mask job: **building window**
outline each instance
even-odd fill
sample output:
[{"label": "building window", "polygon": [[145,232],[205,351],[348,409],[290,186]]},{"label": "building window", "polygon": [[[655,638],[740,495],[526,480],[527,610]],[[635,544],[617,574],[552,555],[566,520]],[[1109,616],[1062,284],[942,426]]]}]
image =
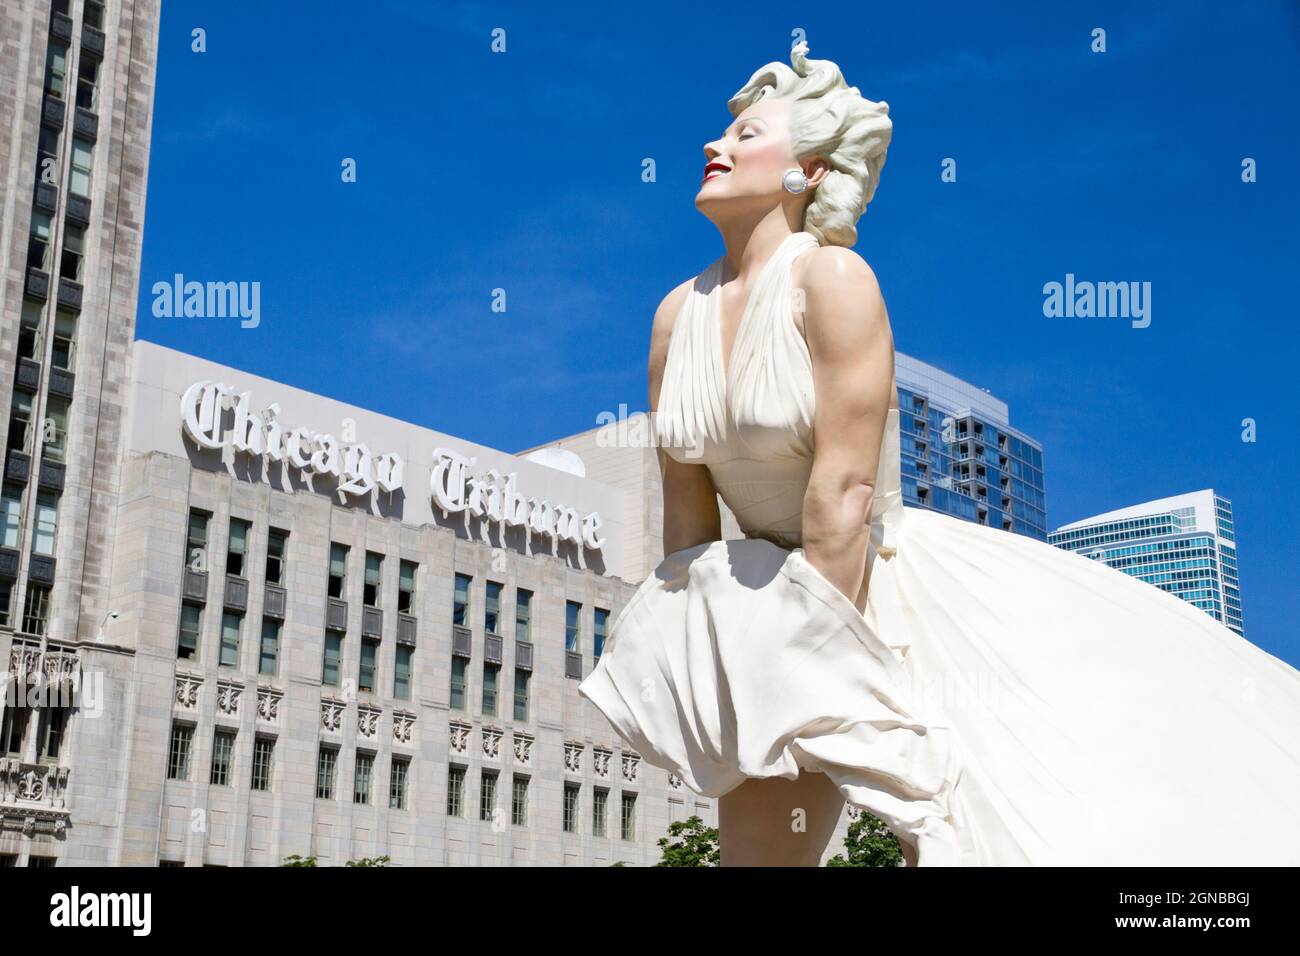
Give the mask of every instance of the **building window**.
[{"label": "building window", "polygon": [[594,608],[593,654],[595,659],[599,659],[602,653],[606,636],[607,620],[610,612],[606,609]]},{"label": "building window", "polygon": [[579,799],[580,789],[579,785],[566,782],[564,786],[563,813],[563,832],[577,833],[577,823],[579,812]]},{"label": "building window", "polygon": [[278,621],[270,618],[264,618],[261,633],[259,661],[259,674],[275,676],[277,673],[281,626]]},{"label": "building window", "polygon": [[345,592],[346,568],[349,549],[344,545],[331,543],[328,588],[328,596],[332,598],[343,599]]},{"label": "building window", "polygon": [[608,796],[608,790],[596,789],[593,793],[593,837],[606,837],[606,827]]},{"label": "building window", "polygon": [[316,794],[317,799],[323,799],[330,800],[334,799],[335,778],[337,763],[338,748],[321,746],[318,753],[318,760]]},{"label": "building window", "polygon": [[339,686],[340,674],[342,650],[341,646],[342,636],[333,632],[327,632],[325,636],[322,675],[322,685]]},{"label": "building window", "polygon": [[465,768],[453,765],[449,767],[447,801],[446,812],[448,816],[459,817],[463,816],[463,797],[465,774]]},{"label": "building window", "polygon": [[245,571],[245,560],[247,551],[250,522],[240,519],[231,519],[230,525],[226,566],[226,574],[243,578]]},{"label": "building window", "polygon": [[468,627],[469,623],[468,617],[469,611],[469,591],[472,578],[470,576],[457,573],[455,577],[455,584],[453,614],[453,625]]},{"label": "building window", "polygon": [[82,269],[84,261],[85,245],[85,227],[65,222],[63,233],[63,248],[60,267],[60,274],[62,278],[77,282],[82,281]]},{"label": "building window", "polygon": [[363,603],[370,607],[380,607],[381,596],[383,556],[372,552],[366,552],[363,597]]},{"label": "building window", "polygon": [[12,613],[13,581],[6,579],[0,579],[0,626],[7,627],[12,627]]},{"label": "building window", "polygon": [[5,706],[3,717],[3,746],[7,756],[21,759],[23,755],[23,747],[31,709],[19,704],[12,707]]},{"label": "building window", "polygon": [[193,727],[189,725],[173,724],[169,750],[167,775],[168,779],[185,781],[189,779],[190,755],[192,749]]},{"label": "building window", "polygon": [[68,50],[64,47],[55,43],[49,43],[47,50],[47,58],[44,90],[45,94],[63,100],[66,91],[67,61]]},{"label": "building window", "polygon": [[269,530],[267,555],[265,569],[265,580],[267,584],[284,585],[284,576],[288,533],[280,529],[272,528]]},{"label": "building window", "polygon": [[48,706],[40,709],[40,719],[38,727],[38,758],[44,762],[56,763],[59,756],[69,714],[70,707]]},{"label": "building window", "polygon": [[481,770],[480,805],[479,819],[483,821],[492,821],[496,805],[497,771]]},{"label": "building window", "polygon": [[197,510],[190,510],[187,534],[186,559],[187,567],[191,570],[198,572],[204,572],[208,571],[207,552],[208,530],[210,518],[208,513]]},{"label": "building window", "polygon": [[370,798],[374,755],[370,753],[357,751],[354,772],[354,788],[353,803],[358,804],[370,804]]},{"label": "building window", "polygon": [[530,642],[531,599],[532,592],[521,588],[516,591],[516,624],[515,637],[517,641]]},{"label": "building window", "polygon": [[43,636],[48,621],[50,592],[48,587],[28,583],[24,610],[23,631],[34,636]]},{"label": "building window", "polygon": [[567,652],[579,652],[580,624],[580,617],[582,605],[578,602],[568,601],[566,605],[566,635],[565,648]]},{"label": "building window", "polygon": [[221,634],[219,664],[221,666],[236,668],[239,666],[240,634],[242,622],[241,616],[235,612],[227,611],[223,613]]},{"label": "building window", "polygon": [[409,768],[409,760],[403,758],[393,757],[391,763],[390,774],[389,808],[402,810],[406,809],[406,791]]},{"label": "building window", "polygon": [[16,854],[0,854],[0,868],[16,868],[18,858]]},{"label": "building window", "polygon": [[52,242],[52,230],[50,216],[44,212],[34,211],[31,218],[27,263],[28,269],[35,269],[45,272],[50,272],[50,258],[49,253]]},{"label": "building window", "polygon": [[499,634],[500,614],[500,597],[503,585],[492,581],[487,581],[484,620],[484,633],[494,635]]},{"label": "building window", "polygon": [[414,615],[415,597],[415,587],[416,573],[418,566],[415,562],[401,561],[399,567],[398,612]]},{"label": "building window", "polygon": [[28,861],[27,867],[55,867],[57,858],[50,856],[46,856],[30,855]]},{"label": "building window", "polygon": [[635,814],[636,792],[622,792],[621,839],[631,841],[635,839]]},{"label": "building window", "polygon": [[275,742],[273,738],[258,736],[255,740],[253,758],[253,771],[251,784],[252,790],[265,791],[270,791],[272,784],[272,773]]},{"label": "building window", "polygon": [[51,462],[65,463],[67,459],[67,426],[69,407],[69,401],[66,397],[52,395],[47,398],[45,428],[43,429],[44,457]]},{"label": "building window", "polygon": [[103,23],[104,7],[101,0],[85,0],[83,11],[83,21],[85,25],[97,30],[103,31]]},{"label": "building window", "polygon": [[5,484],[0,495],[0,543],[3,547],[16,549],[20,547],[21,531],[23,486]]},{"label": "building window", "polygon": [[513,779],[512,796],[512,825],[519,826],[527,826],[527,806],[528,780],[526,776],[515,775]]},{"label": "building window", "polygon": [[57,526],[58,495],[52,492],[39,492],[37,499],[32,551],[36,555],[50,556],[54,555]]},{"label": "building window", "polygon": [[[88,199],[91,194],[91,187],[93,146],[89,141],[79,138],[74,138],[72,145],[71,170],[69,186],[70,193],[75,196]],[[83,63],[88,62],[88,58],[83,58]]]},{"label": "building window", "polygon": [[466,674],[467,662],[465,658],[453,655],[451,669],[450,708],[456,710],[466,710]]},{"label": "building window", "polygon": [[398,644],[395,651],[395,662],[393,696],[397,700],[409,700],[411,693],[411,677],[413,653],[414,649],[408,645]]},{"label": "building window", "polygon": [[218,730],[214,735],[214,741],[210,781],[211,785],[224,786],[229,786],[233,760],[235,737],[234,732]]},{"label": "building window", "polygon": [[31,396],[24,392],[14,390],[12,397],[8,435],[8,448],[13,451],[24,453],[30,453],[30,424],[32,411]]},{"label": "building window", "polygon": [[58,185],[58,166],[59,132],[49,127],[42,126],[38,135],[38,160],[36,170],[36,182],[52,185]]},{"label": "building window", "polygon": [[43,307],[41,302],[30,299],[23,299],[17,350],[17,357],[40,361],[41,326]]},{"label": "building window", "polygon": [[528,719],[530,671],[520,668],[516,668],[515,673],[514,696],[514,720],[525,723]]},{"label": "building window", "polygon": [[82,56],[79,61],[78,74],[77,107],[92,113],[98,113],[99,62],[94,57]]},{"label": "building window", "polygon": [[358,679],[358,691],[373,693],[376,687],[377,665],[377,660],[379,641],[370,638],[366,638],[362,641],[360,657]]},{"label": "building window", "polygon": [[197,659],[201,625],[202,609],[198,606],[182,603],[179,628],[177,655],[178,659]]},{"label": "building window", "polygon": [[486,716],[495,716],[497,712],[498,684],[500,665],[486,661],[483,666],[482,697],[482,714]]}]

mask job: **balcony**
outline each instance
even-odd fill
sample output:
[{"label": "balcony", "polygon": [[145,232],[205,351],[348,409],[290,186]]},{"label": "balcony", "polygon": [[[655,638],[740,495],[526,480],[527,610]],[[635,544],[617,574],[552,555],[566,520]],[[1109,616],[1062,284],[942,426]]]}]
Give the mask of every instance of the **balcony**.
[{"label": "balcony", "polygon": [[581,652],[566,651],[565,660],[565,674],[566,678],[581,680],[583,676],[583,662]]},{"label": "balcony", "polygon": [[30,557],[28,576],[29,581],[45,584],[54,584],[56,562],[52,556],[33,554]]},{"label": "balcony", "polygon": [[56,129],[63,129],[66,107],[64,101],[56,97],[45,95],[43,102],[41,119],[42,123]]},{"label": "balcony", "polygon": [[485,634],[484,643],[484,661],[487,663],[502,664],[502,659],[503,642],[501,635],[489,634]]},{"label": "balcony", "polygon": [[241,613],[247,611],[248,587],[248,581],[244,578],[228,574],[225,579],[225,585],[223,599],[223,606],[228,609],[235,610]]},{"label": "balcony", "polygon": [[383,621],[383,611],[378,608],[366,606],[362,611],[361,631],[364,638],[382,639]]},{"label": "balcony", "polygon": [[75,376],[71,371],[58,368],[51,368],[49,376],[49,393],[71,398],[74,392]]},{"label": "balcony", "polygon": [[13,449],[7,453],[5,462],[4,473],[4,480],[25,483],[29,480],[31,471],[31,459],[29,454]]},{"label": "balcony", "polygon": [[453,625],[453,641],[452,652],[454,656],[468,658],[472,657],[472,634],[469,628],[462,625]]},{"label": "balcony", "polygon": [[524,641],[515,641],[515,665],[517,668],[531,671],[533,668],[533,646],[530,642]]},{"label": "balcony", "polygon": [[76,107],[74,114],[73,128],[76,135],[93,141],[97,139],[98,119],[97,114],[80,107]]},{"label": "balcony", "polygon": [[15,385],[28,391],[33,392],[38,391],[41,373],[41,366],[36,360],[28,358],[20,358],[17,363],[15,379]]},{"label": "balcony", "polygon": [[50,281],[50,277],[47,272],[30,266],[27,273],[24,291],[26,295],[43,301],[48,298]]},{"label": "balcony", "polygon": [[46,458],[42,458],[38,472],[38,486],[57,491],[62,491],[65,485],[66,465],[51,461]]},{"label": "balcony", "polygon": [[194,570],[186,566],[184,571],[183,582],[183,599],[202,603],[206,601],[208,585],[208,577],[207,572]]},{"label": "balcony", "polygon": [[346,601],[334,598],[328,598],[326,609],[326,628],[331,630],[346,631],[347,627],[348,606]]},{"label": "balcony", "polygon": [[83,288],[81,284],[72,280],[60,277],[58,289],[58,304],[74,311],[80,312],[82,305]]},{"label": "balcony", "polygon": [[69,813],[66,807],[66,797],[70,768],[44,764],[30,764],[14,758],[2,758],[0,762],[0,829],[15,829],[50,834],[62,834],[68,825]]},{"label": "balcony", "polygon": [[57,211],[58,197],[58,187],[50,183],[38,181],[35,188],[34,197],[34,205],[51,213]]},{"label": "balcony", "polygon": [[415,617],[408,614],[398,613],[397,642],[412,646],[417,644],[418,621]]},{"label": "balcony", "polygon": [[285,618],[287,599],[287,593],[285,589],[279,586],[266,583],[264,593],[263,612],[265,616],[281,620]]}]

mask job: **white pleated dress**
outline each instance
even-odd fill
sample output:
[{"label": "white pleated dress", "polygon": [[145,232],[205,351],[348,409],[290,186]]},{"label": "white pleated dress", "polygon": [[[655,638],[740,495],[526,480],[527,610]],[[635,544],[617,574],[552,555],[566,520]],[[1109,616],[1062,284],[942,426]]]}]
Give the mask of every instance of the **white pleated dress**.
[{"label": "white pleated dress", "polygon": [[902,504],[897,410],[889,413],[872,516],[868,602],[865,614],[811,565],[800,546],[801,507],[812,464],[814,394],[810,355],[790,311],[790,263],[818,240],[802,231],[787,238],[760,271],[742,318],[725,383],[717,309],[723,259],[698,276],[672,332],[655,425],[662,445],[678,461],[703,463],[747,537],[703,544],[668,555],[615,617],[597,667],[578,687],[644,760],[677,774],[691,790],[716,799],[750,778],[825,772],[851,804],[871,811],[918,851],[918,865],[1300,865],[1300,672],[1173,595],[1099,563],[1026,537]]}]

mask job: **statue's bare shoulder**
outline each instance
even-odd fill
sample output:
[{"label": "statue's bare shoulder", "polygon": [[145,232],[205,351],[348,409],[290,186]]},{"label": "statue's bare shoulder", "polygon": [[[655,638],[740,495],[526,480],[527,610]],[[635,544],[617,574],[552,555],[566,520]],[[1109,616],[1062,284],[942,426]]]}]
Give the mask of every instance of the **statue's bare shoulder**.
[{"label": "statue's bare shoulder", "polygon": [[672,289],[663,299],[657,308],[653,319],[649,353],[649,395],[652,410],[657,408],[659,389],[666,361],[669,342],[678,317],[695,280],[694,276],[685,280]]}]

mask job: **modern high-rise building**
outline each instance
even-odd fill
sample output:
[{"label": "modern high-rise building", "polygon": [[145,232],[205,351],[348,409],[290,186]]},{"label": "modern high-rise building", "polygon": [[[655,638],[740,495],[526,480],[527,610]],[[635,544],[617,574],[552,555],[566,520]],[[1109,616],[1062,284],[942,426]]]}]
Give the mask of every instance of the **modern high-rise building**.
[{"label": "modern high-rise building", "polygon": [[1208,489],[1123,508],[1064,525],[1049,534],[1049,543],[1101,562],[1154,585],[1198,607],[1243,637],[1244,631],[1232,507],[1228,499]]},{"label": "modern high-rise building", "polygon": [[899,393],[901,478],[906,503],[1042,540],[1047,538],[1046,505],[1041,444],[1011,426],[1007,404],[987,392],[929,364],[900,353],[896,355],[895,377]]}]

